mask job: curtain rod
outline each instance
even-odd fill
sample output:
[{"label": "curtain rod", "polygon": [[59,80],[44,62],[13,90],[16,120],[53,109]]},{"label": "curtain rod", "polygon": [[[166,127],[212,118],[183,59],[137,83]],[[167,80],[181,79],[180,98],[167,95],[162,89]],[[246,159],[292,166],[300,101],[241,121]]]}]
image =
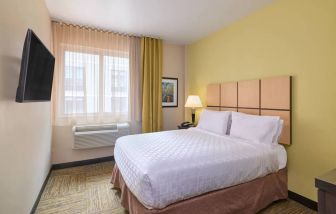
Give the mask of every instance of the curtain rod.
[{"label": "curtain rod", "polygon": [[149,36],[147,36],[140,34],[134,34],[119,32],[101,28],[87,25],[83,25],[74,23],[70,23],[55,19],[52,19],[51,21],[62,25],[63,24],[69,26],[79,27],[82,28],[87,29],[94,30],[102,32],[111,33],[120,35],[124,36],[139,37],[148,37],[157,39],[161,39],[161,38]]}]

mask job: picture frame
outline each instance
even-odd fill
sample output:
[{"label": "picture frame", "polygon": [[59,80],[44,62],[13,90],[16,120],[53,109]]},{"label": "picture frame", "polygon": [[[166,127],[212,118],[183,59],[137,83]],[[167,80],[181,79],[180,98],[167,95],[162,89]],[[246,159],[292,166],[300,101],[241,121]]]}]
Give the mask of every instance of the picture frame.
[{"label": "picture frame", "polygon": [[178,78],[162,77],[162,107],[178,107]]}]

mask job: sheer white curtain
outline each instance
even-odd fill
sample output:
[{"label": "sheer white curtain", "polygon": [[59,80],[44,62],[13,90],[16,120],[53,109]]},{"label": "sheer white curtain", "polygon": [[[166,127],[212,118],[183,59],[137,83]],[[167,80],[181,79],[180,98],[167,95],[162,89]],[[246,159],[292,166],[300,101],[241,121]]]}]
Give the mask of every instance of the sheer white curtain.
[{"label": "sheer white curtain", "polygon": [[142,96],[139,87],[141,85],[140,56],[140,50],[137,45],[140,44],[140,38],[134,37],[78,26],[53,22],[53,38],[54,52],[56,60],[53,87],[53,119],[54,125],[97,124],[128,121],[137,124],[141,119],[141,106],[138,99]]}]

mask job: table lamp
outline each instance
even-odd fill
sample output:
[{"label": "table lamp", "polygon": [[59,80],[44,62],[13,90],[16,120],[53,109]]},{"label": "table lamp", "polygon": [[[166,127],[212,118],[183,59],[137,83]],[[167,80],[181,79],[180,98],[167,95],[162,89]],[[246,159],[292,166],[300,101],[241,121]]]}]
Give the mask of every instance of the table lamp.
[{"label": "table lamp", "polygon": [[195,95],[189,95],[185,104],[185,107],[193,109],[192,110],[192,122],[194,125],[195,121],[195,109],[198,108],[202,107],[202,104],[200,99],[199,96]]}]

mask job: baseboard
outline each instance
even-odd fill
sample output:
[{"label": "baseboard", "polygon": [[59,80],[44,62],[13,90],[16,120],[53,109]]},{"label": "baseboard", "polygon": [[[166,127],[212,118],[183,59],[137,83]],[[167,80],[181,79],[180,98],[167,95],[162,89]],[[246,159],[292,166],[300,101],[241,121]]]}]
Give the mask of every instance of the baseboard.
[{"label": "baseboard", "polygon": [[32,208],[30,214],[34,214],[36,210],[41,197],[47,183],[49,179],[52,169],[52,167],[51,167],[46,178],[45,179],[41,188],[38,195]]},{"label": "baseboard", "polygon": [[317,202],[314,201],[303,196],[289,190],[288,191],[288,197],[293,200],[307,207],[316,211],[317,211],[318,206]]},{"label": "baseboard", "polygon": [[68,168],[73,167],[82,166],[86,165],[99,163],[103,162],[112,161],[114,160],[114,157],[112,156],[107,156],[109,157],[104,157],[92,159],[78,161],[63,163],[57,164],[53,164],[52,166],[52,170]]}]

